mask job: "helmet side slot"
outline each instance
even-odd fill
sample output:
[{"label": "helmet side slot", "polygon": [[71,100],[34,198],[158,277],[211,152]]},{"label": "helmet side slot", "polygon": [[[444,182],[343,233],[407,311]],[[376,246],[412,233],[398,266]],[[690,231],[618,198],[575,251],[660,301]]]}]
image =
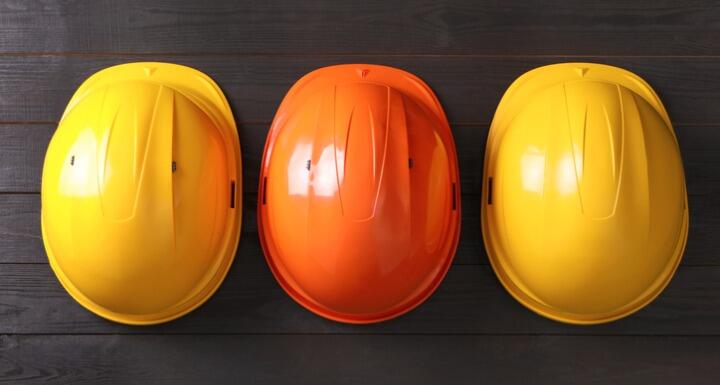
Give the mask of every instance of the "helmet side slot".
[{"label": "helmet side slot", "polygon": [[488,178],[487,187],[487,204],[490,205],[492,204],[493,192],[493,178],[491,177]]},{"label": "helmet side slot", "polygon": [[457,198],[456,187],[456,183],[452,183],[451,188],[452,186],[452,209],[453,211],[456,210],[457,206]]},{"label": "helmet side slot", "polygon": [[266,193],[267,181],[267,177],[265,177],[263,178],[262,189],[262,204],[265,205],[266,203]]},{"label": "helmet side slot", "polygon": [[236,184],[234,180],[231,180],[230,187],[230,208],[234,209],[236,204]]}]

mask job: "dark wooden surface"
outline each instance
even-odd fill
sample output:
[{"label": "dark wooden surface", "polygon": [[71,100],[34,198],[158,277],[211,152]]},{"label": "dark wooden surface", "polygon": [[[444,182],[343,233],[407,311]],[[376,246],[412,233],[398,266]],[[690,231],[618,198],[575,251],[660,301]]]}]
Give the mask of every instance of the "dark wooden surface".
[{"label": "dark wooden surface", "polygon": [[[19,383],[145,384],[149,383],[394,384],[720,384],[720,52],[720,6],[712,1],[462,1],[432,0],[390,2],[386,0],[342,1],[59,1],[0,0],[0,382]],[[487,128],[503,90],[521,73],[539,65],[568,61],[592,61],[622,66],[643,76],[659,93],[669,111],[679,137],[688,185],[691,225],[685,258],[671,284],[655,302],[631,317],[605,325],[586,327],[565,325],[536,316],[506,295],[488,265],[479,228],[479,194]],[[170,61],[193,66],[212,76],[225,91],[238,121],[244,164],[244,224],[236,261],[220,290],[205,305],[178,321],[151,327],[129,327],[105,321],[80,308],[63,290],[49,269],[39,230],[40,178],[44,152],[62,111],[75,88],[90,74],[109,65],[142,60]],[[436,91],[450,119],[457,144],[461,173],[463,219],[461,240],[453,267],[437,292],[422,307],[396,320],[369,326],[351,326],[326,321],[300,308],[278,287],[263,260],[254,217],[258,168],[267,128],[280,99],[296,79],[316,67],[353,61],[394,65],[418,74]]]}]

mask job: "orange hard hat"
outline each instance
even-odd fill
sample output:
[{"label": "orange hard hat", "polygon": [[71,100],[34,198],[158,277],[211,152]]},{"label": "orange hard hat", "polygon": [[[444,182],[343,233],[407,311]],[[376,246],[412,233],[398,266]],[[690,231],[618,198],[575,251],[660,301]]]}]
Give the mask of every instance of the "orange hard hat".
[{"label": "orange hard hat", "polygon": [[446,117],[435,95],[423,81],[408,72],[379,65],[349,64],[318,69],[300,79],[289,91],[279,108],[268,134],[261,168],[258,207],[259,234],[269,266],[282,287],[295,300],[314,313],[333,320],[351,323],[372,323],[396,317],[416,307],[432,294],[448,270],[457,245],[460,226],[459,179],[455,147]]}]

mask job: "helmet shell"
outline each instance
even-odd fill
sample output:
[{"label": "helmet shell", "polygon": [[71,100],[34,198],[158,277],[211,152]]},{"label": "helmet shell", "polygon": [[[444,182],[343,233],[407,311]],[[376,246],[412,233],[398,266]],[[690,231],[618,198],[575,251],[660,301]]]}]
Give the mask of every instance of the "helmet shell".
[{"label": "helmet shell", "polygon": [[436,289],[451,264],[458,241],[460,214],[457,160],[451,132],[442,108],[430,88],[418,78],[404,71],[379,65],[351,64],[321,68],[300,79],[290,90],[280,106],[268,135],[261,170],[258,209],[259,232],[268,264],[284,290],[304,307],[326,318],[347,323],[372,323],[396,317],[419,305]]},{"label": "helmet shell", "polygon": [[652,301],[668,283],[681,259],[688,232],[688,206],[682,162],[677,141],[667,113],[655,92],[638,76],[621,68],[589,63],[567,63],[540,67],[521,76],[508,89],[498,107],[489,134],[485,160],[482,211],[482,230],[491,263],[501,282],[513,296],[530,309],[549,318],[569,323],[586,324],[608,322],[631,314]]},{"label": "helmet shell", "polygon": [[126,324],[154,324],[180,317],[203,303],[219,286],[231,265],[239,237],[241,210],[235,198],[241,192],[239,139],[229,106],[219,88],[209,77],[191,68],[167,63],[129,63],[99,71],[82,84],[71,100],[48,147],[42,177],[42,229],[44,244],[53,270],[65,289],[84,307],[105,318]]}]

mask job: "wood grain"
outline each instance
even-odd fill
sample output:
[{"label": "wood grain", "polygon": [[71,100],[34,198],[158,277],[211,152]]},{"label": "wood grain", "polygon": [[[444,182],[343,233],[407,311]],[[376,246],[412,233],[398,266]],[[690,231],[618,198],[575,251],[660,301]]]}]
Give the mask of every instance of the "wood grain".
[{"label": "wood grain", "polygon": [[36,194],[18,194],[9,195],[0,193],[0,263],[43,263],[47,261],[43,247],[40,228],[40,196]]},{"label": "wood grain", "polygon": [[102,56],[0,56],[0,122],[57,122],[72,94],[82,81],[102,68],[131,61],[169,61],[194,67],[210,75],[223,89],[233,109],[237,121],[243,123],[269,123],[285,93],[300,77],[319,67],[341,63],[372,63],[390,65],[410,71],[426,81],[439,97],[451,123],[465,123],[488,124],[505,89],[519,76],[530,69],[548,64],[581,60],[617,65],[637,73],[652,85],[664,101],[671,117],[676,125],[695,124],[717,124],[720,120],[720,109],[715,107],[720,104],[720,57],[689,58],[685,57],[589,57],[581,59],[561,56],[541,57],[456,57],[340,56],[255,56],[236,58],[220,56],[188,56],[176,57],[165,55],[130,56],[126,55]]},{"label": "wood grain", "polygon": [[716,37],[720,29],[720,8],[713,2],[698,0],[680,2],[669,0],[617,1],[548,1],[540,3],[518,0],[497,2],[465,0],[461,1],[439,0],[403,1],[366,0],[359,2],[311,0],[300,2],[268,1],[238,2],[230,0],[212,2],[170,1],[54,1],[30,2],[19,0],[2,0],[0,4],[0,52],[65,53],[108,53],[239,54],[391,54],[532,55],[555,54],[580,55],[718,55],[720,43]]},{"label": "wood grain", "polygon": [[[45,151],[55,129],[55,124],[44,123],[40,124],[0,124],[0,193],[29,192],[39,192]],[[720,125],[675,125],[686,172],[686,181],[691,199],[691,207],[697,202],[703,206],[703,202],[707,202],[707,209],[713,210],[717,205],[720,194],[720,153],[717,149],[720,142]],[[457,124],[452,126],[457,152],[460,172],[461,190],[463,194],[481,194],[482,175],[488,124]],[[259,169],[269,124],[242,124],[238,126],[243,162],[243,192],[252,194],[257,193]]]},{"label": "wood grain", "polygon": [[203,384],[226,383],[259,384],[331,384],[335,385],[412,383],[417,384],[581,384],[586,385],[687,384],[690,376],[694,385],[715,385],[720,374],[720,338],[668,337],[527,336],[457,335],[280,335],[188,336],[80,336],[5,336],[0,338],[0,367],[5,379],[16,384],[34,383],[53,384]]},{"label": "wood grain", "polygon": [[[42,243],[40,225],[40,196],[36,194],[0,194],[0,263],[38,263],[43,264],[47,262],[46,256]],[[488,264],[480,236],[479,209],[480,197],[475,195],[464,195],[462,201],[462,234],[455,258],[455,264]],[[244,250],[260,256],[261,251],[257,242],[256,205],[257,197],[253,194],[243,196],[243,218],[242,229],[243,237],[253,243],[253,248]],[[713,263],[717,260],[714,256],[707,261],[700,259],[700,263]]]},{"label": "wood grain", "polygon": [[[0,194],[0,263],[46,263],[40,231],[40,199],[38,194]],[[692,206],[689,238],[683,259],[683,264],[689,266],[720,266],[720,256],[716,251],[716,230],[720,225],[719,207],[716,202],[706,199],[715,195],[698,195],[690,197]],[[461,235],[454,262],[458,265],[488,264],[487,257],[483,244],[480,223],[480,195],[462,195],[462,213]],[[243,212],[242,237],[252,242],[257,242],[256,206],[257,199],[254,194],[243,196]],[[257,243],[253,249],[245,249],[244,253],[252,251],[253,255],[261,253]]]},{"label": "wood grain", "polygon": [[[574,1],[552,0],[546,2],[450,0],[272,1],[96,0],[0,0],[0,383],[149,384],[220,383],[411,384],[719,384],[720,372],[720,133],[720,4],[705,0]],[[487,262],[480,230],[480,187],[487,130],[501,96],[512,81],[527,70],[546,64],[569,61],[601,62],[626,68],[646,79],[660,95],[675,125],[686,172],[691,224],[685,257],[672,282],[656,301],[634,315],[610,324],[587,327],[567,325],[547,320],[522,307],[501,286]],[[104,67],[132,61],[166,61],[189,65],[209,74],[222,87],[235,113],[243,152],[243,234],[233,267],[218,292],[203,306],[175,322],[149,327],[130,327],[106,321],[83,309],[63,290],[48,265],[40,234],[40,184],[44,154],[63,109],[80,82]],[[259,164],[268,126],[287,89],[303,75],[319,67],[340,63],[379,63],[406,69],[424,79],[438,95],[451,123],[457,147],[462,189],[462,234],[453,266],[437,292],[423,305],[401,318],[375,325],[353,326],[327,321],[304,310],[283,292],[266,266],[257,236],[255,211]]]},{"label": "wood grain", "polygon": [[0,264],[0,334],[50,333],[55,334],[118,333],[126,334],[163,333],[199,334],[218,333],[267,334],[306,333],[314,334],[333,333],[412,334],[440,333],[453,334],[561,334],[626,335],[720,335],[720,301],[714,300],[720,297],[720,266],[681,266],[668,287],[657,300],[641,311],[625,319],[608,324],[589,327],[566,325],[543,318],[522,307],[500,285],[490,267],[486,265],[454,265],[440,287],[430,299],[410,313],[395,320],[373,325],[355,326],[328,321],[312,314],[295,303],[278,285],[267,267],[255,235],[243,237],[233,266],[220,289],[206,304],[186,316],[167,324],[150,327],[129,327],[106,321],[85,310],[64,291],[47,264]]}]

